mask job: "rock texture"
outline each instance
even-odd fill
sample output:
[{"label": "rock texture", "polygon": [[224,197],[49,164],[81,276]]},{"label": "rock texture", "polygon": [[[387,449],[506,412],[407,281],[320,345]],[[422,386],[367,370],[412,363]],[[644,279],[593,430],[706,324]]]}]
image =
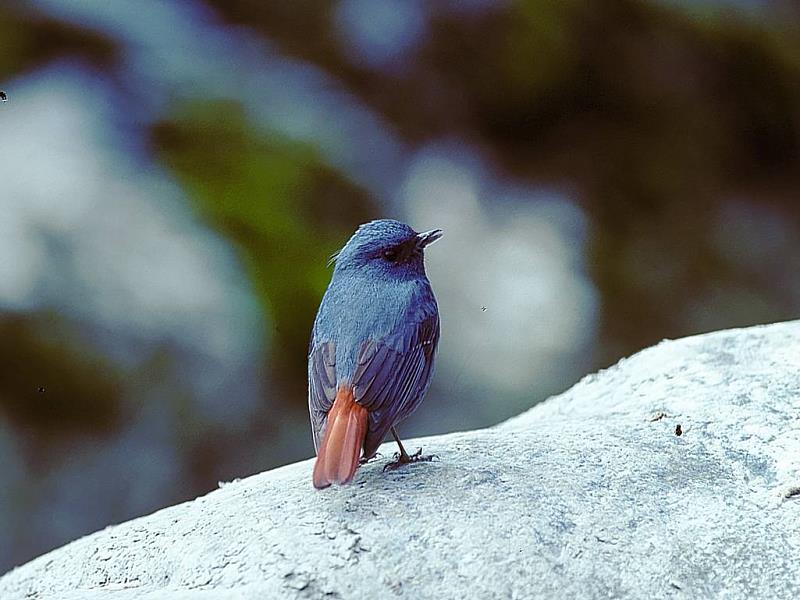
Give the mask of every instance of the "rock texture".
[{"label": "rock texture", "polygon": [[394,472],[381,472],[385,458],[360,469],[352,486],[317,492],[310,487],[311,461],[305,461],[222,486],[206,496],[90,535],[18,568],[0,579],[0,598],[159,600],[298,598],[753,598],[791,598],[800,593],[800,321],[663,342],[584,380],[570,390],[497,427],[412,441],[439,456],[439,461],[415,464]]}]

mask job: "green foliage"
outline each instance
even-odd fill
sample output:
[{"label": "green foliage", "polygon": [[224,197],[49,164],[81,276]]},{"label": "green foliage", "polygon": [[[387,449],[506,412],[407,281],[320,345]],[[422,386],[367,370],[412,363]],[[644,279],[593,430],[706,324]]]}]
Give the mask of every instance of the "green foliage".
[{"label": "green foliage", "polygon": [[272,132],[259,130],[250,123],[239,106],[233,104],[196,102],[181,106],[173,119],[157,124],[152,137],[159,153],[181,181],[203,218],[235,244],[250,274],[253,285],[271,321],[273,360],[279,375],[296,381],[304,372],[308,338],[314,313],[330,276],[328,257],[341,246],[357,224],[373,216],[373,207],[367,195],[324,164],[311,147],[287,140]]}]

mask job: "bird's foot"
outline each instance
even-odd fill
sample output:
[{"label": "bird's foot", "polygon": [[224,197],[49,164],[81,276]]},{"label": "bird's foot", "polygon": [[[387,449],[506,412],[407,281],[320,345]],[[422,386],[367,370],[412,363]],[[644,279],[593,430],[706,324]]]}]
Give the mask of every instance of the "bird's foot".
[{"label": "bird's foot", "polygon": [[429,462],[438,458],[435,454],[427,455],[422,455],[422,450],[420,447],[415,453],[410,455],[406,453],[395,453],[394,458],[395,460],[385,465],[383,470],[394,470],[406,464],[417,462]]},{"label": "bird's foot", "polygon": [[381,454],[376,452],[376,453],[369,457],[364,457],[362,456],[359,461],[359,465],[364,465],[373,460],[381,456]]}]

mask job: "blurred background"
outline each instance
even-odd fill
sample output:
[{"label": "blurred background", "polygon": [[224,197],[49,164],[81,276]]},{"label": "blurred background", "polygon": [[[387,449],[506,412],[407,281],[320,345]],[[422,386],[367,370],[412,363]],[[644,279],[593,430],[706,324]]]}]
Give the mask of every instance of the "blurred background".
[{"label": "blurred background", "polygon": [[0,115],[0,572],[83,534],[207,492],[225,481],[313,455],[306,409],[306,349],[313,316],[331,273],[325,262],[361,222],[378,217],[400,218],[419,230],[441,226],[447,236],[428,251],[428,271],[441,305],[443,334],[437,373],[426,403],[400,430],[405,437],[492,425],[570,386],[582,376],[660,340],[719,329],[796,318],[800,313],[800,8],[796,1],[722,0],[338,0],[4,0],[0,5],[0,86],[8,96]]}]

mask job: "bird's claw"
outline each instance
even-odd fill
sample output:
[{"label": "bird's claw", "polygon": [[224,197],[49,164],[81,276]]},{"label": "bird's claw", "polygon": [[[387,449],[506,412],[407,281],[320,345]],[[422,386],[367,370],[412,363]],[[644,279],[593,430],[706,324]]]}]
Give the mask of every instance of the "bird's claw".
[{"label": "bird's claw", "polygon": [[376,452],[376,453],[369,457],[361,457],[359,460],[359,465],[364,465],[377,458],[381,456],[381,454]]},{"label": "bird's claw", "polygon": [[410,455],[399,453],[394,453],[394,461],[390,462],[385,465],[383,470],[394,470],[406,464],[417,462],[429,462],[435,459],[439,459],[437,455],[433,454],[426,456],[422,455],[422,448],[419,448],[415,453]]}]

